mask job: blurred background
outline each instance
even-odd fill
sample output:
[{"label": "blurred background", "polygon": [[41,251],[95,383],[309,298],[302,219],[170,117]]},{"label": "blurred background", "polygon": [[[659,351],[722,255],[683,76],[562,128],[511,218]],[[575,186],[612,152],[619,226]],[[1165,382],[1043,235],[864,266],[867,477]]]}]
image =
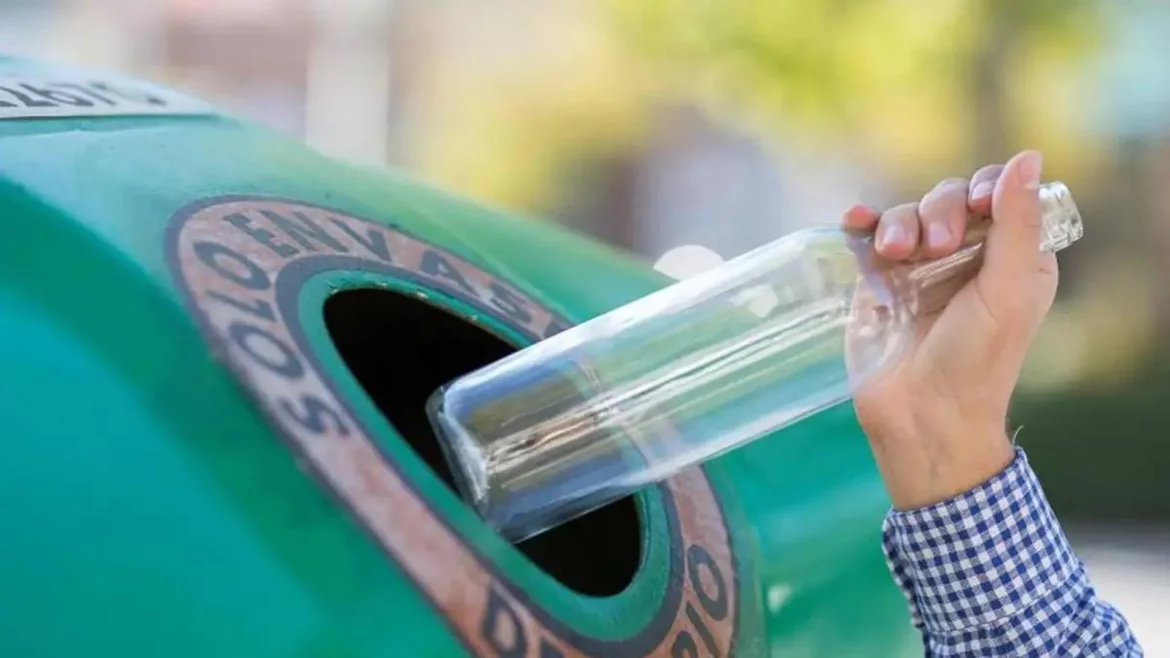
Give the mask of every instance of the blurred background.
[{"label": "blurred background", "polygon": [[841,210],[859,201],[879,206],[915,199],[944,176],[963,175],[1025,147],[1044,149],[1048,177],[1067,181],[1085,214],[1087,238],[1063,254],[1061,296],[1032,356],[1012,416],[1053,501],[1101,590],[1131,618],[1150,655],[1170,655],[1170,459],[1170,129],[1170,2],[1145,0],[493,0],[0,0],[0,51],[124,71],[185,90],[295,136],[332,155],[369,164],[395,166],[486,203],[560,223],[655,261],[664,256],[680,271],[701,266],[713,252],[726,259],[803,226],[835,222]]}]

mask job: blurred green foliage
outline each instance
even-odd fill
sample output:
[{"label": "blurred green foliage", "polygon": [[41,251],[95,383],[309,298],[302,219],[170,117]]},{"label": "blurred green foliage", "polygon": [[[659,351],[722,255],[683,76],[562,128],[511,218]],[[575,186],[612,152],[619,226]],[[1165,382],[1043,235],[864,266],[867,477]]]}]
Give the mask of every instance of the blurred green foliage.
[{"label": "blurred green foliage", "polygon": [[1051,503],[1063,519],[1099,522],[1134,523],[1170,520],[1170,442],[1166,441],[1170,390],[1170,353],[1162,352],[1147,360],[1145,366],[1121,389],[1105,395],[1091,390],[1066,390],[1056,393],[1019,395],[1013,406],[1012,426],[1021,428],[1017,438],[1038,470]]},{"label": "blurred green foliage", "polygon": [[[650,67],[652,79],[674,90],[702,96],[710,105],[748,109],[767,130],[782,132],[787,139],[812,138],[819,146],[836,141],[871,153],[894,171],[909,170],[911,179],[937,177],[941,167],[971,166],[1002,159],[1019,133],[1036,134],[1026,128],[1038,123],[1057,124],[1044,131],[1057,150],[1074,151],[1086,135],[1076,135],[1065,106],[1074,81],[1063,79],[1054,69],[1072,69],[1097,49],[1101,20],[1101,0],[939,0],[931,2],[908,0],[722,0],[607,0],[615,28]],[[1037,72],[1048,78],[1036,85]]]}]

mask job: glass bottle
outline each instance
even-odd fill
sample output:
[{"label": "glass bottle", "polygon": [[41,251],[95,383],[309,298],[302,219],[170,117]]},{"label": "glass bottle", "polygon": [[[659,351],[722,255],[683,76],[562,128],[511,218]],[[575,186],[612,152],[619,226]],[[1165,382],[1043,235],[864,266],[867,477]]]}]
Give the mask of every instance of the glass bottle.
[{"label": "glass bottle", "polygon": [[[427,409],[461,492],[487,523],[511,541],[520,541],[782,428],[810,414],[849,400],[855,387],[890,362],[907,343],[914,317],[943,307],[952,293],[978,271],[989,218],[972,217],[961,248],[949,257],[921,262],[889,262],[876,255],[871,237],[834,227],[801,230],[747,253],[701,275],[677,283],[565,331],[452,382],[433,395]],[[1042,185],[1043,251],[1058,251],[1082,237],[1081,218],[1065,185],[1055,182]]]}]

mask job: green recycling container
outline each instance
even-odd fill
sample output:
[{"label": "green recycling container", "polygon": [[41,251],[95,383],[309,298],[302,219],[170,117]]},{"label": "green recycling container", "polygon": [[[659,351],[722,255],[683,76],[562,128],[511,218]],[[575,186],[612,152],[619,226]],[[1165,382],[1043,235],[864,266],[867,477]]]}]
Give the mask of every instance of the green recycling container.
[{"label": "green recycling container", "polygon": [[888,504],[867,446],[847,404],[515,547],[491,532],[455,494],[423,410],[428,394],[453,377],[658,288],[667,281],[641,261],[549,224],[518,218],[436,190],[399,173],[333,161],[291,139],[171,90],[122,76],[24,60],[0,59],[0,656],[6,658],[580,657],[891,656],[920,654],[922,647],[880,553],[880,523]]}]

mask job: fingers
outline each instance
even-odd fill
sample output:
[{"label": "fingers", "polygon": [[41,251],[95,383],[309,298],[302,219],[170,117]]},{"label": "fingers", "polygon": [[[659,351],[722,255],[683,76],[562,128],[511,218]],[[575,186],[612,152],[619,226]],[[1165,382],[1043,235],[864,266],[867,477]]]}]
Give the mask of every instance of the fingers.
[{"label": "fingers", "polygon": [[876,227],[881,215],[880,212],[866,205],[855,205],[844,214],[842,222],[845,228],[867,233],[873,231]]},{"label": "fingers", "polygon": [[987,256],[988,274],[1004,285],[1020,284],[1039,269],[1041,262],[1041,211],[1038,192],[1042,170],[1042,157],[1037,151],[1025,151],[1015,156],[1005,165],[994,190],[992,202],[992,225],[987,241]]},{"label": "fingers", "polygon": [[909,258],[915,251],[920,241],[920,222],[917,203],[910,203],[893,207],[882,214],[876,230],[875,247],[880,255],[891,260],[899,260]]},{"label": "fingers", "polygon": [[921,233],[923,250],[928,257],[936,258],[948,255],[957,249],[963,237],[969,213],[968,208],[969,180],[961,178],[952,178],[941,182],[923,197],[918,206],[917,210],[922,227]]},{"label": "fingers", "polygon": [[968,203],[970,210],[974,213],[984,215],[990,214],[993,194],[997,182],[1004,168],[1002,164],[986,165],[980,169],[971,177]]},{"label": "fingers", "polygon": [[921,255],[934,258],[945,256],[955,251],[961,242],[966,226],[968,211],[968,196],[969,184],[966,179],[952,178],[941,182],[917,203],[899,205],[884,212],[877,223],[875,246],[879,254],[888,259],[898,260]]},{"label": "fingers", "polygon": [[[970,179],[952,178],[941,181],[916,204],[903,204],[881,212],[864,205],[854,206],[843,215],[843,225],[850,229],[875,233],[875,247],[879,254],[888,259],[899,260],[921,255],[931,258],[940,258],[954,252],[961,245],[970,215],[996,215],[995,224],[1006,224],[1009,228],[993,232],[1004,234],[998,241],[1008,240],[1010,246],[1025,240],[1030,244],[1033,236],[1039,241],[1039,210],[1037,194],[1040,163],[1025,153],[1018,156],[1006,165],[997,164],[981,167]],[[1014,252],[1023,264],[1035,266],[1041,257],[1038,251],[1002,247],[992,251],[1007,251],[999,257],[1009,259]],[[1021,174],[1033,176],[1034,180],[1024,181]]]}]

